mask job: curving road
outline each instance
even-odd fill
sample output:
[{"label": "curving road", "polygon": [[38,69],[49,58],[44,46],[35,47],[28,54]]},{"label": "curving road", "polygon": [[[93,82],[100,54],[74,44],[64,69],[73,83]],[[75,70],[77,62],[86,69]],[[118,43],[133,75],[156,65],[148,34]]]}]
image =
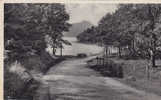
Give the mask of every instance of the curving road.
[{"label": "curving road", "polygon": [[120,83],[120,82],[108,77],[103,77],[98,73],[91,69],[86,66],[86,61],[94,57],[93,55],[93,57],[89,57],[84,59],[72,59],[64,61],[61,63],[53,67],[49,70],[47,74],[42,77],[43,82],[39,89],[38,89],[37,93],[35,97],[36,100],[161,100],[161,97],[151,93],[147,93],[128,86],[124,84]]}]

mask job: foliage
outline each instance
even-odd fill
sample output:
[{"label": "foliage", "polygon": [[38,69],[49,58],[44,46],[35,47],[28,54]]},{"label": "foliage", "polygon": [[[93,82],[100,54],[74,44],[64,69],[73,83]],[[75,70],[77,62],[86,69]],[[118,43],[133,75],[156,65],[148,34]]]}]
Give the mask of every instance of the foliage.
[{"label": "foliage", "polygon": [[53,54],[55,54],[56,50],[56,48],[58,48],[62,47],[62,43],[66,44],[67,45],[72,45],[67,41],[62,39],[63,34],[61,33],[67,31],[68,31],[70,26],[71,26],[67,21],[69,20],[69,16],[67,12],[66,13],[64,5],[60,4],[53,4],[55,5],[51,4],[53,5],[48,5],[47,9],[51,9],[50,10],[46,10],[45,14],[46,18],[46,22],[45,24],[47,25],[46,29],[47,27],[47,32],[46,30],[47,35],[51,38],[48,38],[49,41],[47,42],[52,46],[53,50]]},{"label": "foliage", "polygon": [[[94,32],[89,32],[86,30],[78,36],[79,40],[83,40],[83,41],[89,40],[87,41],[92,42],[94,41],[102,43],[105,45],[112,45],[116,46],[121,50],[124,48],[129,48],[127,49],[131,52],[127,55],[134,56],[140,56],[149,59],[153,60],[152,61],[153,66],[155,66],[155,57],[161,42],[160,40],[161,38],[160,30],[161,28],[160,17],[161,19],[161,5],[157,4],[158,5],[152,4],[120,4],[117,10],[113,13],[108,13],[99,21],[98,26],[97,26],[93,29],[94,28],[90,28],[91,31],[98,29]],[[86,35],[86,40],[84,38]]]},{"label": "foliage", "polygon": [[91,28],[89,28],[81,33],[81,34],[77,36],[77,39],[81,42],[95,42],[95,40],[91,38],[95,38],[96,29],[93,25]]},{"label": "foliage", "polygon": [[45,50],[46,46],[47,42],[48,43],[47,39],[45,39],[47,34],[51,39],[52,43],[50,42],[53,48],[59,47],[62,43],[64,43],[68,44],[67,42],[62,39],[62,32],[67,31],[70,25],[67,21],[68,19],[69,21],[69,15],[66,13],[64,5],[60,4],[11,4],[5,4],[5,11],[4,15],[5,17],[4,21],[5,25],[4,29],[5,41],[5,49],[10,50],[10,58],[17,59],[21,59],[24,57],[29,56],[31,52],[32,53],[34,52],[38,54]]},{"label": "foliage", "polygon": [[[69,44],[71,44],[70,43],[62,38],[63,37],[62,32],[67,31],[70,25],[67,21],[68,19],[69,21],[69,15],[66,13],[64,5],[60,4],[33,4],[29,3],[25,4],[21,3],[22,4],[5,4],[4,7],[4,43],[6,58],[5,57],[4,72],[5,96],[10,96],[14,97],[21,96],[24,92],[25,91],[20,91],[29,87],[25,87],[31,85],[26,85],[26,83],[22,80],[20,76],[16,76],[18,74],[9,72],[12,63],[16,61],[20,62],[25,68],[27,71],[34,70],[38,72],[45,72],[52,65],[60,61],[61,60],[57,61],[54,59],[48,54],[47,54],[45,50],[49,42],[47,38],[46,39],[47,36],[51,38],[52,43],[51,45],[55,47],[53,48],[59,47],[63,44],[61,43]],[[36,90],[34,89],[30,89],[34,91]],[[29,93],[33,95],[35,93]]]}]

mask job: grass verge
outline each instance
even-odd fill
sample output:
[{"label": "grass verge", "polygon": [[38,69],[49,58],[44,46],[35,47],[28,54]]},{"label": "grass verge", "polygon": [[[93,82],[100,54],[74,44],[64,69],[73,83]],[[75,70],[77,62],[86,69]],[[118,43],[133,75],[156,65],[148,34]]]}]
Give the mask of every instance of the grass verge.
[{"label": "grass verge", "polygon": [[[21,64],[18,64],[14,66],[13,62],[5,60],[4,63],[4,96],[5,100],[9,100],[7,98],[26,98],[30,100],[32,100],[33,96],[35,93],[37,88],[39,87],[40,83],[40,82],[35,79],[34,79],[33,75],[34,76],[32,72],[35,72],[43,75],[44,74],[52,67],[56,64],[61,62],[62,61],[66,59],[63,57],[56,57],[54,58],[50,56],[47,52],[44,52],[40,55],[33,55],[27,58],[21,59]],[[12,73],[11,71],[12,68]],[[23,77],[24,76],[26,77]]]},{"label": "grass verge", "polygon": [[[161,77],[160,73],[161,71],[158,67],[158,69],[154,69],[149,71],[149,77],[148,79],[148,74],[146,70],[146,65],[147,67],[148,63],[147,61],[143,59],[131,60],[127,60],[116,58],[112,58],[110,59],[117,63],[123,63],[124,78],[122,79],[117,79],[120,81],[126,84],[136,88],[142,90],[149,92],[154,93],[161,96]],[[157,60],[156,62],[158,66],[159,65],[161,64],[161,60]]]}]

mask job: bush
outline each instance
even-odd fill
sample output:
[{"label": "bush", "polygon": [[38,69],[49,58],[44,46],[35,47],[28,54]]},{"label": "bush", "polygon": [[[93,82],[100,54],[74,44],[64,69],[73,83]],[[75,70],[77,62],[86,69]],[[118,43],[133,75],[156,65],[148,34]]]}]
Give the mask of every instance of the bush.
[{"label": "bush", "polygon": [[41,56],[37,55],[33,55],[28,58],[24,59],[22,62],[22,63],[26,69],[30,70],[34,70],[40,72],[40,73],[43,72],[44,73],[45,72],[52,66],[56,59],[54,59],[50,56],[51,55],[46,52],[44,52],[39,55]]},{"label": "bush", "polygon": [[56,59],[52,58],[52,57],[49,53],[45,52],[43,52],[42,54],[41,52],[40,58],[43,63],[47,66],[51,67],[53,63]]},{"label": "bush", "polygon": [[96,61],[97,63],[97,60],[95,59],[94,59],[87,61],[88,65],[89,66],[91,66],[89,67],[97,71],[98,71],[104,76],[116,77],[123,78],[123,69],[122,64],[115,63],[115,62],[111,60],[107,60],[105,64],[106,65],[97,65]]},{"label": "bush", "polygon": [[[39,81],[38,83],[36,80],[34,80],[32,76],[26,80],[22,79],[22,77],[16,73],[10,72],[9,69],[11,69],[11,64],[12,66],[13,61],[6,59],[5,58],[4,65],[4,97],[6,98],[8,96],[16,98],[28,97],[32,97],[33,93],[34,95],[33,91],[34,93],[36,89],[39,85]],[[22,66],[19,67],[25,66],[24,67],[28,73],[31,70],[36,70],[34,71],[42,72],[48,67],[42,60],[38,55],[33,55],[29,57],[27,57],[25,58],[20,61],[22,65]],[[18,66],[17,64],[16,66]],[[48,60],[49,62],[49,59]]]},{"label": "bush", "polygon": [[[15,73],[9,71],[10,68],[11,70],[11,66],[14,61],[15,60],[11,60],[5,59],[4,64],[4,97],[6,98],[8,96],[17,98],[26,97],[32,97],[35,93],[33,92],[36,92],[36,88],[39,86],[39,82],[35,81],[31,75],[31,78],[27,78],[27,80],[22,79],[22,76],[18,75],[17,68],[18,64],[14,69]],[[54,59],[46,52],[45,52],[40,55],[36,55],[36,54],[29,57],[24,58],[19,61],[20,62],[21,62],[20,68],[24,68],[27,73],[29,72],[29,77],[30,75],[30,71],[32,70],[36,71],[40,73],[45,73],[52,65],[56,64],[61,61],[64,60],[63,58],[59,59]]]},{"label": "bush", "polygon": [[107,67],[110,72],[112,77],[116,77],[123,78],[123,69],[122,64],[118,64],[111,60],[109,60],[106,66],[107,66]]},{"label": "bush", "polygon": [[84,53],[80,53],[76,55],[78,56],[76,57],[83,58],[88,56]]},{"label": "bush", "polygon": [[13,73],[8,70],[8,66],[5,66],[4,71],[4,98],[8,97],[9,96],[13,98],[13,97],[16,98],[21,98],[25,97],[32,98],[33,92],[35,92],[35,88],[37,88],[39,84],[39,83],[32,78],[31,79],[26,81],[21,78],[18,74]]},{"label": "bush", "polygon": [[29,57],[31,58],[24,59],[22,63],[26,69],[31,70],[33,70],[41,72],[43,69],[44,68],[47,66],[43,63],[42,62],[39,56],[35,55],[33,56]]},{"label": "bush", "polygon": [[10,96],[13,97],[17,97],[21,96],[21,92],[20,91],[24,84],[20,77],[18,75],[11,73],[6,69],[4,71],[4,97]]}]

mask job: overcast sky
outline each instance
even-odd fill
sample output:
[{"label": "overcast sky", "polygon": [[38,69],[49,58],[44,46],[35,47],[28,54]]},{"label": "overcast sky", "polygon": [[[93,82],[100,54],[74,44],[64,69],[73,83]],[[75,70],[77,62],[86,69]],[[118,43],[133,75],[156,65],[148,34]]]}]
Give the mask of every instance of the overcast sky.
[{"label": "overcast sky", "polygon": [[98,21],[107,13],[109,12],[109,13],[113,12],[117,9],[117,5],[113,4],[67,4],[65,5],[66,7],[67,12],[70,14],[70,20],[69,22],[73,23],[80,22],[85,20],[90,22],[95,25],[97,25]]}]

